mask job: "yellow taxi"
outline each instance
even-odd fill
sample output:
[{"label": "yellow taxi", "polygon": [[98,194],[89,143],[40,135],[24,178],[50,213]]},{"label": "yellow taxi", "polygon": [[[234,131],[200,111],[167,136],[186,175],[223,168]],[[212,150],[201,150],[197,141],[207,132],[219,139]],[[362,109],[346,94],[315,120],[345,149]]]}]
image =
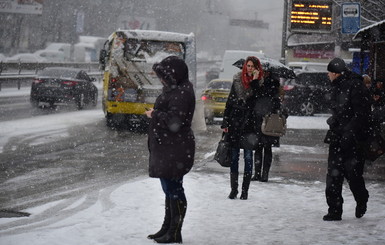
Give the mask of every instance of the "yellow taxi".
[{"label": "yellow taxi", "polygon": [[207,124],[214,124],[214,117],[222,117],[225,109],[226,103],[232,84],[232,79],[213,79],[208,83],[206,88],[203,90],[201,98],[203,102],[205,119]]}]

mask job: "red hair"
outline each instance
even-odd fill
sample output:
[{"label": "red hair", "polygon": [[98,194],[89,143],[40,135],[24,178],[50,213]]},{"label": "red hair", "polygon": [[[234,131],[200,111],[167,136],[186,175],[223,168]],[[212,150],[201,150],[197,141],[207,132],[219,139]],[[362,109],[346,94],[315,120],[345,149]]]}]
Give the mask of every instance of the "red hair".
[{"label": "red hair", "polygon": [[253,75],[251,76],[248,75],[247,70],[247,63],[251,60],[255,68],[259,71],[258,80],[262,79],[262,78],[264,74],[263,69],[261,63],[257,57],[253,56],[249,56],[246,60],[243,65],[242,72],[242,83],[243,85],[246,89],[250,87],[250,83],[253,79]]}]

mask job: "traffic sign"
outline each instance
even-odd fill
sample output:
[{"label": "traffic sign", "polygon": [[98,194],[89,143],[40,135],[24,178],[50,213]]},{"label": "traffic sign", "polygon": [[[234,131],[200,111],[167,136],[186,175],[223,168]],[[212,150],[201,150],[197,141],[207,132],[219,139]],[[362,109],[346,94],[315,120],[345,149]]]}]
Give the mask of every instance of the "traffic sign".
[{"label": "traffic sign", "polygon": [[341,32],[344,34],[354,34],[358,32],[360,28],[360,14],[361,16],[360,7],[360,3],[343,3],[341,8],[342,14],[341,12],[342,20],[342,25]]}]

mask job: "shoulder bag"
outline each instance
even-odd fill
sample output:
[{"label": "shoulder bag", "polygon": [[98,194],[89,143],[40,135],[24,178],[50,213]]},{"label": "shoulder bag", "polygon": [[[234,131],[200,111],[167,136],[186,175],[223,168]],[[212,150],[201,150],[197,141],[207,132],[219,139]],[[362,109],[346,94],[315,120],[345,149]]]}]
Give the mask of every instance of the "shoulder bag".
[{"label": "shoulder bag", "polygon": [[286,117],[280,113],[270,113],[272,114],[268,114],[263,117],[263,121],[261,126],[261,130],[263,134],[270,136],[281,137],[285,135],[287,126],[286,121]]},{"label": "shoulder bag", "polygon": [[216,152],[214,156],[214,160],[216,160],[221,166],[226,167],[230,167],[231,165],[231,151],[230,144],[227,139],[227,133],[223,133],[222,136],[222,137],[218,144]]}]

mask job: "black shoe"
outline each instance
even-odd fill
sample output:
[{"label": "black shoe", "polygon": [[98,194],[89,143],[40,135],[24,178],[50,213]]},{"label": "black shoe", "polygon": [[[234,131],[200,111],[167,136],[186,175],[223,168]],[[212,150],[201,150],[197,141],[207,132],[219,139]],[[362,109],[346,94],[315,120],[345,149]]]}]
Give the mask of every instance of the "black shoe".
[{"label": "black shoe", "polygon": [[264,171],[262,174],[260,181],[263,182],[268,182],[268,178],[269,172],[265,171],[267,172]]},{"label": "black shoe", "polygon": [[240,198],[242,200],[247,200],[248,198],[248,192],[244,191],[242,191]]},{"label": "black shoe", "polygon": [[153,239],[161,237],[166,234],[169,229],[171,220],[170,200],[169,198],[166,198],[165,201],[165,214],[164,221],[161,228],[157,233],[148,235],[147,238],[149,239]]},{"label": "black shoe", "polygon": [[363,217],[367,210],[367,204],[365,203],[361,203],[363,204],[357,204],[356,208],[355,213],[356,218],[360,218]]},{"label": "black shoe", "polygon": [[238,191],[236,190],[232,190],[229,195],[228,198],[231,199],[235,199],[237,197]]},{"label": "black shoe", "polygon": [[169,229],[166,234],[153,240],[157,243],[165,244],[163,243],[183,243],[181,232],[183,223],[187,208],[187,201],[183,200],[170,200],[170,205],[171,217]]},{"label": "black shoe", "polygon": [[323,216],[323,220],[326,221],[338,221],[342,220],[341,215],[337,214],[332,214],[328,213],[327,215]]}]

